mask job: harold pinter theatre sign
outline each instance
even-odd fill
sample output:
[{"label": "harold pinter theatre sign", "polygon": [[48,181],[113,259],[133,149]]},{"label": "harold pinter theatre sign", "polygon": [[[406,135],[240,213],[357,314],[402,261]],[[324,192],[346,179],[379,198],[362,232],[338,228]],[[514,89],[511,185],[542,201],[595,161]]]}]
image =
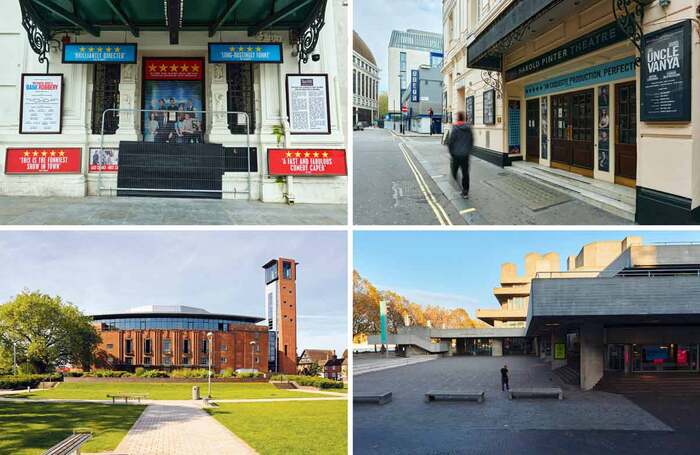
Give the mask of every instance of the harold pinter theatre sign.
[{"label": "harold pinter theatre sign", "polygon": [[653,32],[644,35],[642,42],[640,121],[680,121],[687,122],[691,120],[691,31],[692,27],[690,21],[686,20],[675,25]]}]

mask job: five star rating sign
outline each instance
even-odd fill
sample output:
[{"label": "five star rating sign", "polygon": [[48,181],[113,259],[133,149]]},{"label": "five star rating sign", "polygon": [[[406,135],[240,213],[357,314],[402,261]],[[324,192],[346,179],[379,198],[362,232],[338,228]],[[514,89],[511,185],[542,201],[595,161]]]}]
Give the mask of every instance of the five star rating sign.
[{"label": "five star rating sign", "polygon": [[345,150],[339,149],[268,149],[268,174],[272,176],[292,176],[296,175],[303,176],[343,176],[347,175],[347,167]]},{"label": "five star rating sign", "polygon": [[202,59],[171,59],[149,58],[144,58],[145,76],[146,80],[202,80],[203,65],[204,63]]},{"label": "five star rating sign", "polygon": [[50,174],[73,173],[80,173],[82,161],[81,156],[82,148],[8,148],[6,154],[5,174]]},{"label": "five star rating sign", "polygon": [[209,61],[212,63],[283,63],[282,43],[209,43]]},{"label": "five star rating sign", "polygon": [[68,43],[63,46],[63,63],[136,63],[137,49],[137,45],[128,43]]}]

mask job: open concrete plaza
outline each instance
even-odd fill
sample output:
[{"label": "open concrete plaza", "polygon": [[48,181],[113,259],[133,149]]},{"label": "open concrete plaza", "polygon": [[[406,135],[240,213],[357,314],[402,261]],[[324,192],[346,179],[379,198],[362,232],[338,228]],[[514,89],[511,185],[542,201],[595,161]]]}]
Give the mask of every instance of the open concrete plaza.
[{"label": "open concrete plaza", "polygon": [[[674,453],[697,453],[697,424],[681,419],[673,412],[679,399],[646,396],[638,397],[600,391],[583,391],[560,380],[547,364],[534,357],[524,356],[489,357],[460,356],[439,358],[435,360],[363,374],[354,378],[354,393],[373,393],[392,392],[393,400],[386,405],[358,404],[354,405],[354,448],[357,453],[527,453],[604,453],[627,454],[656,453],[670,450]],[[565,400],[547,399],[509,399],[501,389],[499,369],[505,364],[509,367],[511,388],[562,387]],[[424,394],[431,390],[467,391],[474,390],[485,392],[485,402],[424,402]],[[362,366],[362,360],[355,367]]]}]

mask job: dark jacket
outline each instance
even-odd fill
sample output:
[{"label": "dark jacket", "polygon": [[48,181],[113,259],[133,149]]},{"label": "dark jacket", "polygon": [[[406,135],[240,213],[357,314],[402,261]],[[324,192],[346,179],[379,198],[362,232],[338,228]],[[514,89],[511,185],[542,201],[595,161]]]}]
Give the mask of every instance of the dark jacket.
[{"label": "dark jacket", "polygon": [[503,368],[499,371],[501,372],[502,380],[504,381],[508,381],[508,370],[507,368]]},{"label": "dark jacket", "polygon": [[453,126],[448,139],[447,143],[450,154],[454,157],[465,157],[471,154],[473,147],[473,135],[470,126],[465,123],[461,123]]}]

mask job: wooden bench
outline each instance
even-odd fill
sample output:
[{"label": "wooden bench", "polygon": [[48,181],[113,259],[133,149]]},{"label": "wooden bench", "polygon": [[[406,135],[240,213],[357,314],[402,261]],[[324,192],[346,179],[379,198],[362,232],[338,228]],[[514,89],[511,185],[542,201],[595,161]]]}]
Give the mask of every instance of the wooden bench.
[{"label": "wooden bench", "polygon": [[115,399],[124,399],[125,403],[128,404],[129,399],[136,400],[139,404],[141,399],[147,399],[149,394],[141,394],[123,393],[120,394],[108,394],[107,397],[112,399],[112,403],[115,404]]},{"label": "wooden bench", "polygon": [[92,434],[88,432],[77,432],[66,438],[57,444],[45,451],[43,455],[80,455],[81,447],[83,445],[92,438]]},{"label": "wooden bench", "polygon": [[425,394],[425,402],[427,403],[433,401],[475,401],[479,403],[483,402],[485,398],[485,391],[430,391]]},{"label": "wooden bench", "polygon": [[552,388],[532,388],[512,389],[508,391],[508,398],[511,400],[515,398],[556,398],[560,400],[564,398],[562,389],[558,387]]},{"label": "wooden bench", "polygon": [[353,403],[372,403],[382,405],[389,403],[392,399],[392,392],[388,392],[376,394],[366,393],[361,393],[353,392]]}]

